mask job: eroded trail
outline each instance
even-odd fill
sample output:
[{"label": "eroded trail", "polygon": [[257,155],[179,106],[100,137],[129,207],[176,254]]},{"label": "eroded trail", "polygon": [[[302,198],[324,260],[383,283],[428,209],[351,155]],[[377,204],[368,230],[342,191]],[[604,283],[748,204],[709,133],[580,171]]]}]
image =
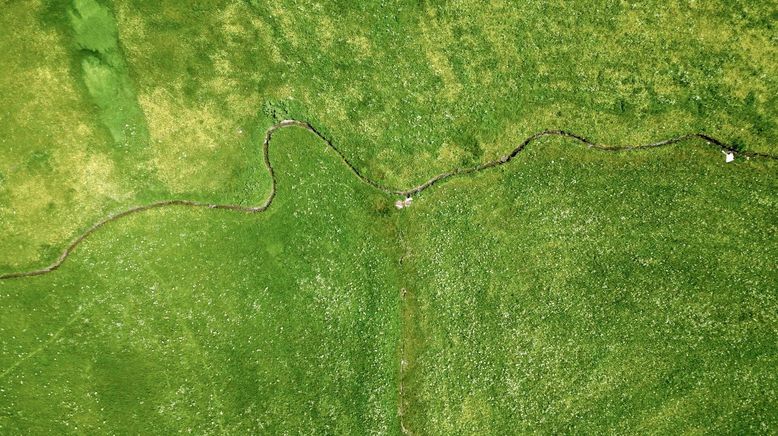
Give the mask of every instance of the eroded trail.
[{"label": "eroded trail", "polygon": [[269,147],[274,133],[280,129],[288,127],[303,128],[313,133],[338,155],[345,165],[363,182],[389,195],[408,197],[418,194],[436,184],[452,177],[469,174],[506,164],[515,158],[530,144],[543,137],[554,136],[573,139],[593,149],[604,151],[627,151],[661,147],[697,139],[716,147],[723,151],[748,157],[776,160],[778,156],[760,152],[739,151],[724,142],[704,133],[693,133],[649,144],[637,145],[611,146],[597,143],[577,134],[561,130],[546,130],[533,134],[525,139],[509,153],[497,159],[480,165],[467,168],[460,168],[440,174],[414,187],[407,189],[400,189],[389,187],[362,174],[333,143],[308,122],[297,120],[283,120],[272,126],[265,133],[262,148],[264,163],[271,177],[271,190],[265,201],[256,206],[245,206],[237,204],[228,204],[208,203],[182,199],[161,200],[150,204],[132,207],[118,213],[110,215],[95,223],[69,243],[56,260],[46,267],[29,271],[13,272],[0,275],[1,280],[35,276],[49,273],[59,268],[84,239],[107,224],[127,216],[153,209],[178,206],[199,208],[224,209],[247,213],[263,212],[271,205],[276,194],[277,183],[269,152]]}]

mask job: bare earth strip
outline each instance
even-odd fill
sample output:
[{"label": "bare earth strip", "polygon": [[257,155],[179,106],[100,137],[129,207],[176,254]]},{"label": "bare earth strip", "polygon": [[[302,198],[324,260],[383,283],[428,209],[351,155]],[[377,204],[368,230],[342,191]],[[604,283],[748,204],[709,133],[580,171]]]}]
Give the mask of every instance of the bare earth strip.
[{"label": "bare earth strip", "polygon": [[262,148],[265,165],[271,176],[271,188],[268,198],[259,206],[246,206],[235,204],[214,204],[182,199],[163,200],[145,205],[132,207],[119,213],[110,215],[94,224],[71,242],[54,262],[47,266],[37,270],[7,273],[0,275],[0,280],[34,276],[46,274],[58,269],[83,240],[102,227],[123,217],[148,210],[171,206],[183,206],[216,209],[226,209],[246,213],[256,213],[265,211],[271,204],[276,194],[276,179],[269,155],[269,146],[273,135],[277,130],[288,127],[296,127],[306,129],[314,134],[336,152],[347,167],[363,182],[387,194],[405,197],[410,197],[421,192],[435,184],[455,176],[473,173],[508,163],[527,147],[530,143],[547,136],[555,136],[573,139],[594,149],[604,151],[627,151],[661,147],[695,139],[699,139],[728,153],[739,154],[748,158],[762,158],[778,160],[778,156],[760,152],[740,151],[718,139],[703,133],[693,133],[649,144],[639,145],[612,146],[596,143],[582,136],[562,130],[545,130],[529,136],[509,153],[495,160],[473,167],[457,169],[440,174],[417,186],[405,190],[388,187],[363,175],[345,156],[335,145],[308,122],[297,120],[283,120],[272,126],[265,133]]}]

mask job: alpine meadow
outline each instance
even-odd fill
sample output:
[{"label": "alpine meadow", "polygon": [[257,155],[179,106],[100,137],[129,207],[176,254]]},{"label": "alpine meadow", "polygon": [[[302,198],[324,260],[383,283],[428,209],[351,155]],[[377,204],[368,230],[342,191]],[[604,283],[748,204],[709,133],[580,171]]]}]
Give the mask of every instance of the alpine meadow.
[{"label": "alpine meadow", "polygon": [[701,2],[697,0],[459,1],[73,0],[0,0],[0,334],[0,434],[390,434],[394,435],[515,434],[774,434],[778,429],[778,6],[768,1]]}]

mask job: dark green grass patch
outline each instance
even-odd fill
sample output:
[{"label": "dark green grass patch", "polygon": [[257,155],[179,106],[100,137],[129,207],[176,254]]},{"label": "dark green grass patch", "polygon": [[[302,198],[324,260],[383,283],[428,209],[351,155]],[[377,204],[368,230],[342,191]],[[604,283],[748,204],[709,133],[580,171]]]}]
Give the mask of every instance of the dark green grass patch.
[{"label": "dark green grass patch", "polygon": [[129,160],[134,161],[134,165],[124,164],[132,169],[132,177],[136,186],[142,186],[153,182],[154,173],[149,171],[146,162],[149,158],[149,136],[143,112],[139,105],[119,43],[117,27],[112,11],[95,0],[75,0],[67,12],[72,31],[73,42],[79,51],[82,80],[93,102],[98,109],[100,119],[112,136],[114,148],[113,152],[120,162]]}]

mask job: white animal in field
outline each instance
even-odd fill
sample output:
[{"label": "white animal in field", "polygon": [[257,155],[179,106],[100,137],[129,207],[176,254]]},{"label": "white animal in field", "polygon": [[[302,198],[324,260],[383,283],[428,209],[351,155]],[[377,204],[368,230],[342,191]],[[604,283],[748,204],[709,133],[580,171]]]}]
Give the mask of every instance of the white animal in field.
[{"label": "white animal in field", "polygon": [[726,151],[725,154],[725,162],[728,163],[734,161],[735,157],[734,158],[734,153],[730,151]]},{"label": "white animal in field", "polygon": [[399,200],[395,201],[395,207],[398,209],[402,209],[411,205],[412,201],[412,197],[408,197],[403,200]]}]

